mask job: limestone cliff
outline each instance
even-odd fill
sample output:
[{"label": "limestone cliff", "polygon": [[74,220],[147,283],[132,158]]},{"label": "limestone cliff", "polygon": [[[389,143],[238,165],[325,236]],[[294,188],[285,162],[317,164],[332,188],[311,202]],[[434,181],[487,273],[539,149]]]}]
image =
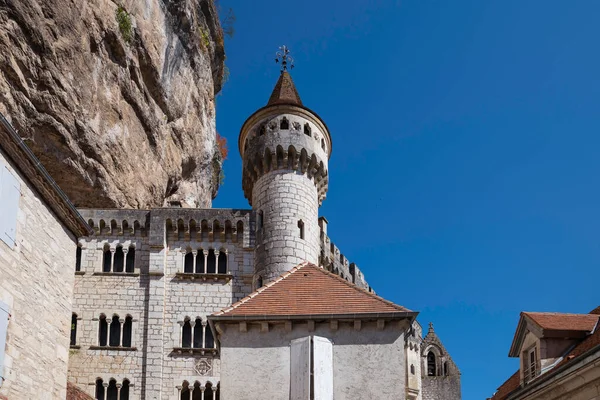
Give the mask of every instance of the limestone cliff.
[{"label": "limestone cliff", "polygon": [[218,187],[220,156],[215,144],[215,94],[220,91],[224,70],[223,34],[213,0],[0,0],[0,110],[10,121],[75,205],[81,207],[121,207],[142,208],[162,205],[170,201],[179,201],[190,206],[209,207]]}]

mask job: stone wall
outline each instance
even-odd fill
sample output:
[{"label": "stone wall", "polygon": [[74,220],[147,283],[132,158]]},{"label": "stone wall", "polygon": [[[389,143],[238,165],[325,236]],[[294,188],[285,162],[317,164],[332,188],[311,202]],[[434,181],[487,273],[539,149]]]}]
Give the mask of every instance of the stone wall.
[{"label": "stone wall", "polygon": [[5,372],[6,380],[0,388],[0,395],[13,399],[62,399],[66,398],[67,369],[69,346],[70,316],[76,248],[76,239],[58,220],[38,194],[21,175],[10,166],[4,153],[0,152],[0,168],[7,167],[20,183],[20,196],[17,220],[16,244],[13,250],[0,241],[0,299],[9,306],[11,315],[8,326],[5,360]]},{"label": "stone wall", "polygon": [[461,398],[460,376],[438,376],[434,377],[424,377],[422,384],[422,400],[460,400]]},{"label": "stone wall", "polygon": [[[210,381],[215,387],[219,381],[219,357],[215,350],[181,350],[181,326],[187,316],[193,321],[199,318],[206,322],[206,316],[223,308],[249,294],[251,290],[253,267],[253,221],[250,210],[209,210],[168,208],[149,210],[82,210],[82,214],[96,230],[94,235],[80,240],[82,247],[82,266],[76,277],[73,312],[78,314],[77,348],[72,349],[69,365],[69,380],[90,395],[94,395],[96,378],[100,378],[106,383],[113,379],[120,383],[127,379],[130,383],[130,399],[175,399],[184,379],[192,384],[196,381],[203,385]],[[102,313],[110,317],[117,313],[121,319],[129,315],[133,317],[133,338],[131,348],[98,348],[98,317]],[[210,249],[227,252],[227,274],[183,274],[185,253]],[[135,268],[133,273],[102,273],[104,252],[106,248],[115,249],[118,245],[135,248]],[[203,375],[197,372],[196,364],[202,359],[210,364],[212,369]]]},{"label": "stone wall", "polygon": [[291,330],[285,328],[283,324],[270,324],[268,332],[262,331],[260,325],[248,323],[246,332],[241,332],[238,324],[219,324],[225,330],[221,335],[221,358],[223,365],[221,372],[221,400],[243,399],[248,400],[259,400],[266,397],[275,400],[288,400],[290,396],[290,344],[292,340],[313,335],[327,338],[333,342],[333,366],[334,371],[333,386],[335,399],[393,399],[404,398],[405,389],[404,374],[404,329],[396,322],[386,324],[383,330],[377,329],[376,322],[362,322],[361,331],[357,333],[353,322],[340,322],[337,329],[333,330],[328,322],[315,324],[314,330],[309,331],[307,323],[298,321]]}]

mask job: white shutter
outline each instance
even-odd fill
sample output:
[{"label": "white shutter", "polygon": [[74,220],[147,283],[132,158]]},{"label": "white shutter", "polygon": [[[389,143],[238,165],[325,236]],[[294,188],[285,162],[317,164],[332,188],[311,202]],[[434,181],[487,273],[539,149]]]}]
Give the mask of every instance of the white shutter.
[{"label": "white shutter", "polygon": [[331,341],[323,337],[313,336],[313,351],[314,373],[314,400],[333,400],[333,349]]},{"label": "white shutter", "polygon": [[9,307],[4,303],[0,300],[0,387],[5,379],[4,362],[4,357],[5,351],[8,322],[9,314]]},{"label": "white shutter", "polygon": [[290,373],[290,400],[310,400],[310,353],[311,349],[310,342],[310,337],[300,338],[301,339],[292,340],[291,344]]},{"label": "white shutter", "polygon": [[16,243],[16,235],[17,217],[20,195],[20,186],[19,182],[8,170],[1,162],[0,165],[0,239],[6,243],[12,249]]}]

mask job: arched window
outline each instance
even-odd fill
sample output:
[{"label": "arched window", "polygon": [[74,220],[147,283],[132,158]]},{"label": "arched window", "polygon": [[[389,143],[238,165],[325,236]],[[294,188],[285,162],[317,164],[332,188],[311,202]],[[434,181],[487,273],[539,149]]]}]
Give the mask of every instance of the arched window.
[{"label": "arched window", "polygon": [[218,265],[218,273],[221,274],[226,274],[227,272],[227,262],[228,262],[227,258],[227,254],[224,250],[219,252]]},{"label": "arched window", "polygon": [[122,346],[125,347],[131,347],[132,343],[132,318],[131,316],[127,316],[123,325],[123,341]]},{"label": "arched window", "polygon": [[204,399],[202,400],[213,400],[213,394],[212,383],[208,382],[207,382],[205,386],[204,395]]},{"label": "arched window", "polygon": [[411,374],[414,375],[415,373],[415,369],[414,365],[411,364],[410,369]]},{"label": "arched window", "polygon": [[203,328],[202,321],[199,317],[195,320],[194,331],[194,338],[193,347],[196,348],[202,348],[203,346]]},{"label": "arched window", "polygon": [[197,254],[196,261],[195,272],[198,273],[205,273],[205,258],[203,250],[201,250],[203,249],[199,250]]},{"label": "arched window", "polygon": [[299,232],[299,236],[302,240],[303,239],[305,238],[304,229],[304,222],[301,220],[299,220],[298,223]]},{"label": "arched window", "polygon": [[221,382],[217,383],[216,397],[216,400],[220,400],[220,383]]},{"label": "arched window", "polygon": [[182,386],[180,400],[191,400],[189,384],[187,381],[184,381]]},{"label": "arched window", "polygon": [[243,242],[244,230],[243,223],[242,221],[238,221],[236,225],[236,229],[237,241],[238,243],[242,243]]},{"label": "arched window", "polygon": [[104,399],[105,389],[103,385],[103,380],[99,378],[96,381],[95,399]]},{"label": "arched window", "polygon": [[120,390],[120,395],[119,400],[129,400],[129,388],[130,384],[129,380],[125,379]]},{"label": "arched window", "polygon": [[134,272],[135,264],[135,247],[129,247],[128,252],[126,258],[126,267],[125,271],[129,273],[133,273]]},{"label": "arched window", "polygon": [[190,250],[185,256],[184,261],[184,273],[193,273],[194,271],[193,254]]},{"label": "arched window", "polygon": [[194,384],[192,394],[192,400],[202,400],[202,392],[200,383],[197,380]]},{"label": "arched window", "polygon": [[77,325],[77,314],[73,313],[72,312],[71,327],[70,343],[71,347],[76,345]]},{"label": "arched window", "polygon": [[118,315],[114,315],[111,322],[110,327],[109,347],[110,346],[118,346],[120,345],[120,341],[121,327]]},{"label": "arched window", "polygon": [[103,272],[110,272],[111,270],[111,266],[112,252],[111,252],[109,247],[107,245],[104,250],[103,257]]},{"label": "arched window", "polygon": [[428,376],[436,376],[436,358],[433,352],[431,351],[430,350],[427,356],[427,371]]},{"label": "arched window", "polygon": [[192,344],[191,342],[192,340],[192,329],[191,324],[189,318],[186,317],[182,330],[182,347],[185,348],[190,348]]},{"label": "arched window", "polygon": [[118,400],[118,389],[116,384],[116,380],[112,379],[111,379],[108,386],[107,391],[107,395],[106,400]]},{"label": "arched window", "polygon": [[283,117],[280,123],[280,128],[281,130],[285,130],[289,129],[289,122],[287,118],[285,117]]},{"label": "arched window", "polygon": [[75,271],[81,271],[81,266],[82,250],[81,246],[77,246],[76,253],[76,262]]},{"label": "arched window", "polygon": [[114,258],[113,272],[123,272],[124,264],[124,254],[122,246],[118,246],[115,251]]},{"label": "arched window", "polygon": [[103,313],[99,318],[99,346],[106,346],[107,344],[108,332],[108,324],[106,320],[106,317]]},{"label": "arched window", "polygon": [[304,134],[308,136],[311,136],[311,129],[309,124],[307,123],[305,123],[304,126]]},{"label": "arched window", "polygon": [[446,360],[443,365],[443,370],[444,376],[448,376],[448,363]]},{"label": "arched window", "polygon": [[216,257],[214,249],[210,249],[208,253],[207,262],[207,273],[212,274],[216,273]]},{"label": "arched window", "polygon": [[207,325],[206,329],[205,330],[205,348],[209,348],[211,349],[215,347],[215,344],[212,332],[213,331],[209,328],[211,327]]}]

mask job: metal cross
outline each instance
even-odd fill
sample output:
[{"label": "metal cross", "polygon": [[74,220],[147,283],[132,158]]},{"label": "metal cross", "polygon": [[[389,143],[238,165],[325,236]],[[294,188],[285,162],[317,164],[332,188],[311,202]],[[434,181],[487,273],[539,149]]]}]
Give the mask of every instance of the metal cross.
[{"label": "metal cross", "polygon": [[278,49],[281,50],[276,53],[276,60],[275,58],[276,63],[280,63],[281,61],[281,70],[282,72],[287,70],[288,64],[290,65],[290,69],[294,69],[294,60],[289,54],[290,52],[287,46],[283,45]]}]

